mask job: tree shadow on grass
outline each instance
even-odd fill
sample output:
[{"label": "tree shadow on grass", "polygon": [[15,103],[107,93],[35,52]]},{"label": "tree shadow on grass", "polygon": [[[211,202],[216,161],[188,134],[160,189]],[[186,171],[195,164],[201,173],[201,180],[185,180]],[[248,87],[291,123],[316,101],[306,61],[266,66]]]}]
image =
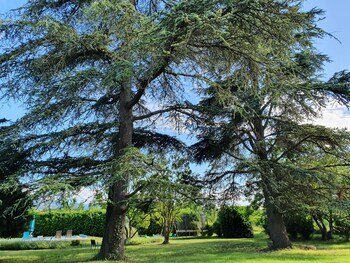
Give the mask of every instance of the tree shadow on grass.
[{"label": "tree shadow on grass", "polygon": [[[213,262],[217,263],[236,262],[316,262],[347,262],[346,259],[350,258],[350,244],[346,247],[342,244],[338,246],[334,245],[325,250],[307,251],[296,249],[268,252],[262,252],[261,249],[265,247],[268,241],[267,239],[225,239],[216,238],[196,239],[175,240],[168,245],[163,245],[156,243],[133,246],[128,246],[126,250],[127,262]],[[0,253],[0,262],[5,262],[9,263],[18,262],[53,262],[62,263],[85,262],[107,262],[105,261],[95,261],[95,257],[98,251],[87,248],[72,248],[70,249],[40,250],[38,251],[4,251],[4,255]]]},{"label": "tree shadow on grass", "polygon": [[[139,250],[129,251],[132,261],[130,262],[215,262],[279,262],[283,261],[292,262],[310,262],[314,261],[323,262],[329,262],[333,257],[332,255],[324,254],[320,251],[303,251],[294,249],[279,251],[261,252],[262,247],[260,243],[256,243],[251,240],[234,240],[216,239],[211,242],[201,242],[198,240],[194,240],[199,242],[171,244],[168,246],[158,247],[160,246],[151,246],[145,247]],[[346,255],[340,254],[340,258],[346,258]],[[347,261],[338,261],[342,263]],[[326,261],[319,261],[323,259]]]}]

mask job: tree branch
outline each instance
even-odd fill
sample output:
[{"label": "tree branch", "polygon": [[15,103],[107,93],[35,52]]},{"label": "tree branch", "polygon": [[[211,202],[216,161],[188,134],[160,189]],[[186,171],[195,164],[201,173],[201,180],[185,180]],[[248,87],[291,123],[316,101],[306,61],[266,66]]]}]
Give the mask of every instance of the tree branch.
[{"label": "tree branch", "polygon": [[133,120],[136,121],[146,119],[151,117],[157,115],[169,112],[174,111],[181,109],[188,109],[188,107],[187,106],[175,105],[170,107],[169,107],[165,109],[157,110],[153,112],[151,112],[147,114],[139,116],[134,116]]}]

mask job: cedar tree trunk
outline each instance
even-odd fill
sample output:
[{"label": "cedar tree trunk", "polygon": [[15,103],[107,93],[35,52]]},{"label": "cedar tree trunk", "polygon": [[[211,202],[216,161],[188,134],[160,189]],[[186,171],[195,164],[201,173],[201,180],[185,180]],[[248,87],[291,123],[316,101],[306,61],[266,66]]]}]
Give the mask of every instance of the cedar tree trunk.
[{"label": "cedar tree trunk", "polygon": [[283,218],[283,215],[276,209],[274,205],[269,202],[269,198],[265,198],[265,203],[267,215],[267,221],[268,219],[267,226],[269,235],[272,241],[272,248],[275,249],[282,249],[289,248],[291,247],[291,243],[288,236]]},{"label": "cedar tree trunk", "polygon": [[[125,258],[124,249],[125,251],[125,224],[127,205],[126,200],[128,181],[129,180],[126,176],[113,183],[109,190],[109,200],[107,206],[104,235],[102,245],[99,254],[99,258],[106,259],[121,260]],[[117,149],[114,149],[116,156],[121,155],[126,148],[132,145],[133,121],[132,107],[127,104],[130,101],[131,95],[130,85],[126,84],[120,92],[119,126],[119,130],[117,140],[115,143]]]}]

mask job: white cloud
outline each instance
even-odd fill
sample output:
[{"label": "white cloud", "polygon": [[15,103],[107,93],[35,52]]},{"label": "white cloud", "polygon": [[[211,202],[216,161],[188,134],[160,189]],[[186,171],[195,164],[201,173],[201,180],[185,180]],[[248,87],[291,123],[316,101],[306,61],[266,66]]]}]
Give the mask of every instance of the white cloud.
[{"label": "white cloud", "polygon": [[350,132],[350,110],[343,106],[338,104],[331,104],[326,107],[326,108],[322,110],[322,117],[318,118],[313,121],[314,124],[322,125],[331,128],[345,128],[349,130]]},{"label": "white cloud", "polygon": [[86,187],[84,187],[74,196],[79,204],[80,203],[88,204],[92,202],[94,197],[95,191],[90,188]]}]

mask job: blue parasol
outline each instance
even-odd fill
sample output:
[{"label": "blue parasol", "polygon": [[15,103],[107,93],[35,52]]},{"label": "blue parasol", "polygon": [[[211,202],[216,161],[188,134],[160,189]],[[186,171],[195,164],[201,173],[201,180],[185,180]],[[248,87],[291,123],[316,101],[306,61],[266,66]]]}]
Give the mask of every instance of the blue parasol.
[{"label": "blue parasol", "polygon": [[33,219],[30,221],[29,226],[29,231],[31,234],[31,236],[34,232],[35,228],[35,215],[33,215]]}]

